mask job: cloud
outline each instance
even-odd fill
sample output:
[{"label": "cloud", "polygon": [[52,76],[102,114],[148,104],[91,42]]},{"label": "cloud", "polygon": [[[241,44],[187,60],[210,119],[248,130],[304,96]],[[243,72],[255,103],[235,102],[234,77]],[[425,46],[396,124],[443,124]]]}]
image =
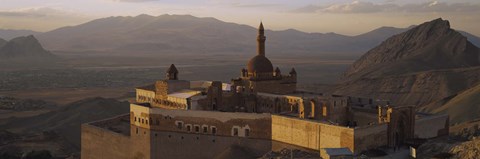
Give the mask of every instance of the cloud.
[{"label": "cloud", "polygon": [[310,5],[292,10],[292,12],[303,13],[346,13],[344,14],[353,13],[367,13],[390,12],[417,12],[421,13],[432,12],[474,12],[480,10],[480,5],[476,4],[466,3],[449,3],[436,1],[426,2],[428,3],[410,4],[401,5],[390,3],[391,2],[383,3],[379,3],[365,2],[357,0],[352,2],[348,3],[328,5],[326,6]]},{"label": "cloud", "polygon": [[0,10],[0,16],[7,17],[15,17],[36,18],[40,18],[45,17],[43,18],[50,17],[71,17],[73,16],[80,17],[81,15],[63,10],[51,8],[49,7],[33,7],[31,8],[24,8],[12,10]]},{"label": "cloud", "polygon": [[31,7],[29,8],[25,8],[6,10],[0,10],[0,28],[19,29],[28,29],[40,31],[46,31],[60,27],[70,25],[76,25],[87,21],[93,18],[85,15],[65,10],[48,7]]},{"label": "cloud", "polygon": [[240,8],[254,8],[269,7],[273,7],[280,6],[280,4],[268,3],[251,4],[244,4],[238,3],[234,3],[230,6]]},{"label": "cloud", "polygon": [[160,0],[114,0],[112,1],[119,2],[131,2],[132,3],[143,2],[158,1]]}]

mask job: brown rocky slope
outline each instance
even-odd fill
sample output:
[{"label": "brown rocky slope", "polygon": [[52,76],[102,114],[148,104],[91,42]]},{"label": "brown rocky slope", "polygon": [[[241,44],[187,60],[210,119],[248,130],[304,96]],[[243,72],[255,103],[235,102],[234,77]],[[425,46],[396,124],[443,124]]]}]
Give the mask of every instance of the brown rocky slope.
[{"label": "brown rocky slope", "polygon": [[415,105],[419,106],[428,105],[429,103],[450,98],[467,89],[478,85],[480,78],[480,64],[479,59],[480,49],[470,43],[467,39],[458,32],[450,28],[449,22],[441,19],[436,19],[415,27],[406,32],[394,36],[388,39],[378,46],[369,51],[353,64],[344,75],[343,79],[334,89],[334,94],[340,94],[379,98],[391,100],[394,105]]}]

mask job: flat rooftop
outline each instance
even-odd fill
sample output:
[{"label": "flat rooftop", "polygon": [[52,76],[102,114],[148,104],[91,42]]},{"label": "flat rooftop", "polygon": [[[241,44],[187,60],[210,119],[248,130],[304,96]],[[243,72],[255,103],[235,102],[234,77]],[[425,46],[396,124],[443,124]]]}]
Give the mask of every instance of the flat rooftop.
[{"label": "flat rooftop", "polygon": [[105,129],[121,134],[128,136],[130,136],[130,114],[125,114],[111,118],[93,122],[88,124]]}]

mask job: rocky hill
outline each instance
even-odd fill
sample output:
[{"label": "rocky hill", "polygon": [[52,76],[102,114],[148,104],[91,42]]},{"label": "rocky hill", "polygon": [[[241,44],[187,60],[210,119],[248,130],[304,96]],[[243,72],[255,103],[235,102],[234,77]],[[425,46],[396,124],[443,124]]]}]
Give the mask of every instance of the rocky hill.
[{"label": "rocky hill", "polygon": [[[37,35],[46,49],[57,51],[73,51],[78,52],[93,51],[117,54],[125,53],[130,55],[133,53],[137,54],[146,53],[157,55],[163,53],[190,53],[203,54],[222,53],[247,54],[256,50],[256,28],[249,26],[225,22],[212,18],[200,18],[188,15],[162,15],[158,16],[141,15],[133,17],[111,17],[98,19],[77,26],[65,27]],[[334,33],[306,33],[292,29],[280,31],[274,31],[268,30],[268,23],[265,23],[267,30],[267,50],[273,54],[333,54],[347,54],[356,58],[363,52],[379,44],[388,37],[407,30],[402,28],[384,27],[356,36],[347,36]]]},{"label": "rocky hill", "polygon": [[0,47],[0,57],[5,59],[14,58],[44,58],[53,57],[53,55],[49,51],[45,50],[39,42],[34,36],[30,35],[31,36],[19,37],[15,38],[3,44],[4,45]]},{"label": "rocky hill", "polygon": [[473,119],[480,119],[480,83],[479,85],[474,86],[459,93],[435,102],[433,102],[427,105],[419,107],[419,110],[424,112],[437,113],[446,113],[450,115],[450,123],[454,124],[459,123],[467,122]]},{"label": "rocky hill", "polygon": [[376,47],[369,51],[353,64],[345,74],[346,79],[361,76],[370,76],[387,75],[439,69],[468,67],[480,65],[479,58],[479,49],[469,41],[460,33],[450,28],[449,22],[441,19],[437,19],[417,26],[404,33],[396,35],[388,39]]},{"label": "rocky hill", "polygon": [[35,133],[47,131],[53,131],[63,137],[69,142],[78,147],[80,146],[80,135],[81,131],[80,128],[81,124],[103,119],[110,118],[119,115],[129,113],[129,102],[122,102],[112,99],[98,98],[90,98],[78,101],[61,107],[56,110],[36,116],[23,118],[17,118],[9,119],[4,125],[0,125],[0,129],[10,131],[16,133]]},{"label": "rocky hill", "polygon": [[422,106],[454,96],[467,89],[476,86],[480,81],[480,66],[479,57],[480,51],[477,47],[467,40],[467,38],[455,30],[451,29],[448,20],[437,19],[414,27],[408,31],[394,36],[388,39],[376,47],[369,51],[358,60],[346,71],[342,81],[338,85],[335,89],[334,93],[341,94],[381,98],[390,100],[396,105],[413,105]]}]

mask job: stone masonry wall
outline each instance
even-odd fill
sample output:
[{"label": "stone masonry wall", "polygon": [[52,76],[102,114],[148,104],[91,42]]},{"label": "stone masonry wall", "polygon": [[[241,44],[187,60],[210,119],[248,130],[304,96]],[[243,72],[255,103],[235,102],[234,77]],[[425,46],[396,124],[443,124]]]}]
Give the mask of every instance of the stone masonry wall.
[{"label": "stone masonry wall", "polygon": [[353,129],[337,126],[311,121],[303,120],[287,117],[275,115],[272,115],[272,140],[283,142],[289,144],[300,146],[315,150],[319,150],[322,148],[335,148],[346,147],[352,150],[354,149]]},{"label": "stone masonry wall", "polygon": [[374,125],[357,128],[354,131],[355,135],[354,138],[355,148],[354,152],[356,153],[360,153],[362,151],[387,145],[388,139],[387,134],[388,125],[386,124],[381,124],[377,125]]},{"label": "stone masonry wall", "polygon": [[129,136],[127,136],[120,134],[88,124],[83,124],[81,127],[82,132],[81,135],[81,155],[82,159],[126,159],[131,158],[131,151],[130,146],[131,144]]}]

